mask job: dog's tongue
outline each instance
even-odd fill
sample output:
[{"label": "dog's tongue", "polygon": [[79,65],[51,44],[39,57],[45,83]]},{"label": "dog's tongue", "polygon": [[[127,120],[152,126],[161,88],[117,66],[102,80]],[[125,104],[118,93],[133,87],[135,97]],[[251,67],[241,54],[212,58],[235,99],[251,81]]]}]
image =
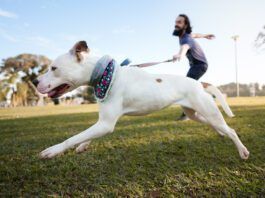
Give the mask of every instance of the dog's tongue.
[{"label": "dog's tongue", "polygon": [[65,92],[70,86],[67,84],[63,84],[55,88],[49,92],[48,93],[48,97],[55,98],[60,96],[65,93]]},{"label": "dog's tongue", "polygon": [[55,93],[56,95],[56,90],[53,90],[48,93],[48,97],[52,97]]}]

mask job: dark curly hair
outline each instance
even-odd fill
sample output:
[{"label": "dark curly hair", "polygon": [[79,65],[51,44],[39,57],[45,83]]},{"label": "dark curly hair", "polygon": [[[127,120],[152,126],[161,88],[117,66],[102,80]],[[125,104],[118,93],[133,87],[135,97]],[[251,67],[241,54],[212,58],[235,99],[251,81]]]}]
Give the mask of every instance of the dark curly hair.
[{"label": "dark curly hair", "polygon": [[189,18],[187,15],[183,14],[179,14],[179,17],[183,17],[185,21],[186,26],[187,25],[186,29],[186,33],[190,34],[192,31],[192,29]]}]

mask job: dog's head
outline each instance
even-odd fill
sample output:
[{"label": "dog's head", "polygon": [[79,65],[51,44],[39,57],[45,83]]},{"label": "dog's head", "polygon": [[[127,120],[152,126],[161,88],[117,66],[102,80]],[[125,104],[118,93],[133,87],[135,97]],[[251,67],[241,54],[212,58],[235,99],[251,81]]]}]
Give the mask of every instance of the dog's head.
[{"label": "dog's head", "polygon": [[57,98],[67,92],[71,91],[76,88],[87,83],[89,76],[88,76],[91,69],[88,67],[93,65],[89,62],[90,57],[89,56],[89,49],[85,41],[78,41],[74,46],[69,52],[60,56],[53,61],[49,67],[48,71],[44,74],[40,76],[35,80],[33,82],[37,88],[38,91],[43,94],[48,94],[49,97],[53,98]]}]

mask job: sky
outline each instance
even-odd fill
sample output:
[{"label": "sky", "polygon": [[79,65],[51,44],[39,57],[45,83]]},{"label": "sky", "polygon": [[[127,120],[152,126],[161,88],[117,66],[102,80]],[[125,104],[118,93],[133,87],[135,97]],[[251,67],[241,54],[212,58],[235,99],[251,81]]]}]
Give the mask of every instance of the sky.
[{"label": "sky", "polygon": [[[179,47],[178,38],[172,36],[175,19],[180,13],[186,13],[190,18],[194,33],[210,33],[216,36],[215,40],[197,39],[203,49],[209,62],[209,69],[201,80],[217,85],[223,84],[235,81],[234,41],[230,37],[239,34],[238,49],[239,82],[244,83],[258,82],[265,85],[265,52],[259,54],[253,47],[255,39],[265,24],[265,0],[224,0],[220,1],[204,0],[196,1],[188,0],[184,1],[174,0],[112,0],[13,0],[0,0],[0,60],[23,53],[41,54],[53,59],[59,55],[66,52],[79,40],[86,40],[92,53],[99,55],[108,54],[120,62],[126,58],[130,58],[133,63],[160,61],[172,58],[174,54],[178,53]],[[181,75],[186,75],[189,68],[188,62],[186,58],[179,62],[163,64],[142,70],[152,73],[165,73]]]}]

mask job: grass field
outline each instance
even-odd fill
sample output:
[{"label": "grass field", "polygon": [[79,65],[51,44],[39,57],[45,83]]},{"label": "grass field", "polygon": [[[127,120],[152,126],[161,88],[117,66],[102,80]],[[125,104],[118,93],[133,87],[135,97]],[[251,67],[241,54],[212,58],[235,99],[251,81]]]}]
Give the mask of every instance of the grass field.
[{"label": "grass field", "polygon": [[75,154],[74,150],[67,151],[64,155],[50,160],[39,160],[38,153],[42,150],[54,144],[58,143],[90,126],[97,120],[97,105],[72,106],[16,108],[12,109],[0,109],[0,197],[6,197],[10,196],[15,197],[21,196],[26,197],[37,196],[41,197],[54,196],[67,197],[80,196],[115,197],[120,196],[143,197],[168,197],[172,195],[177,197],[188,196],[231,196],[236,197],[265,196],[265,98],[238,98],[240,99],[228,99],[236,116],[236,118],[226,118],[229,125],[237,131],[242,141],[248,148],[251,153],[248,161],[241,160],[235,147],[230,139],[221,137],[209,127],[192,121],[182,122],[176,122],[176,118],[180,115],[181,109],[176,106],[164,110],[144,117],[124,117],[118,122],[115,132],[93,142],[87,152],[80,154]]}]

